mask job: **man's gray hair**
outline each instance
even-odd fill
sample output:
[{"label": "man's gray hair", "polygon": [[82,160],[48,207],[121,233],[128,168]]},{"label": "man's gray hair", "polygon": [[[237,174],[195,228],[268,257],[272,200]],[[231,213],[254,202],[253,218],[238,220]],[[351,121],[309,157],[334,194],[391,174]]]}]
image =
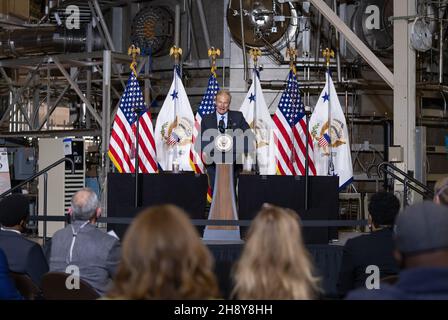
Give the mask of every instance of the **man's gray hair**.
[{"label": "man's gray hair", "polygon": [[96,212],[97,208],[99,208],[99,202],[98,197],[92,189],[88,188],[83,188],[74,194],[71,200],[72,216],[73,220],[88,220],[94,216]]}]

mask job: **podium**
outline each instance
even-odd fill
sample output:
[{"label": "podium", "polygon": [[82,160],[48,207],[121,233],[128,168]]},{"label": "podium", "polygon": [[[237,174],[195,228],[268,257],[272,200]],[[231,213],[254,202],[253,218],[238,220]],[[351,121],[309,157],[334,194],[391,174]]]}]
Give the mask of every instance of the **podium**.
[{"label": "podium", "polygon": [[[212,202],[208,218],[210,220],[238,220],[238,215],[236,209],[236,205],[235,198],[233,165],[222,163],[220,164],[216,164],[216,172]],[[241,241],[239,226],[206,226],[203,237],[204,240],[235,241]]]},{"label": "podium", "polygon": [[[252,220],[260,209],[264,203],[268,203],[292,209],[298,213],[302,220],[337,220],[339,216],[339,197],[338,184],[339,178],[336,176],[309,176],[309,209],[305,210],[305,176],[284,176],[240,175],[238,189],[238,212],[240,220]],[[302,229],[305,242],[309,244],[328,244],[330,240],[337,238],[337,227],[306,227]],[[241,235],[244,238],[248,228],[246,227],[241,227]]]},{"label": "podium", "polygon": [[[140,174],[140,191],[141,207],[135,208],[134,204],[135,194],[135,174],[130,174],[112,173],[108,174],[107,217],[133,217],[144,208],[152,205],[173,204],[180,207],[185,210],[191,219],[205,219],[206,204],[207,204],[206,196],[208,184],[206,175],[198,175],[191,172],[185,172],[176,174],[170,173],[146,174]],[[128,226],[124,224],[114,224],[108,223],[108,230],[113,229],[121,239],[124,234]],[[204,226],[197,226],[198,234],[202,234]]]}]

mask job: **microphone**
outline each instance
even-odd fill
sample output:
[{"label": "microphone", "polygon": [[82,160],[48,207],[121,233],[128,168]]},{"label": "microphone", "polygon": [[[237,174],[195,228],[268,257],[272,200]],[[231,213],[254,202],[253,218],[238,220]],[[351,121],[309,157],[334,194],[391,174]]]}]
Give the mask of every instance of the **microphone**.
[{"label": "microphone", "polygon": [[233,129],[232,126],[232,119],[230,118],[230,114],[228,117],[227,125],[227,129]]},{"label": "microphone", "polygon": [[140,115],[144,110],[145,112],[145,108],[140,106],[136,106],[132,108],[132,112]]},{"label": "microphone", "polygon": [[223,134],[225,131],[225,127],[224,120],[221,119],[218,124],[218,128],[220,133]]}]

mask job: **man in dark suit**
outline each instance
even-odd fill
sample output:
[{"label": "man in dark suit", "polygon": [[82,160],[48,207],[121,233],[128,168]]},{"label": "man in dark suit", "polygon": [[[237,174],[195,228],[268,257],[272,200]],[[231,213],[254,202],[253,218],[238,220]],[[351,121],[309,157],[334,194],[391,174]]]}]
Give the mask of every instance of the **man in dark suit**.
[{"label": "man in dark suit", "polygon": [[[242,113],[238,111],[233,111],[229,110],[231,101],[231,95],[229,91],[225,90],[219,90],[215,98],[216,104],[216,112],[209,114],[203,116],[201,123],[201,139],[196,140],[201,142],[200,147],[200,151],[205,162],[210,186],[214,187],[216,166],[216,162],[228,162],[229,157],[234,165],[235,182],[237,176],[242,169],[242,155],[252,151],[255,138],[251,130]],[[231,135],[233,139],[233,147],[231,152],[219,152],[214,146],[214,139],[219,135],[225,133]]]},{"label": "man in dark suit", "polygon": [[347,299],[354,300],[448,300],[448,207],[439,205],[429,201],[424,201],[409,206],[396,217],[394,234],[395,242],[394,255],[401,269],[394,284],[382,283],[374,290],[366,288],[355,289],[348,294]]},{"label": "man in dark suit", "polygon": [[13,194],[0,201],[0,222],[1,226],[0,235],[0,248],[5,254],[8,261],[10,271],[28,274],[35,284],[39,286],[43,275],[48,271],[48,265],[42,249],[40,245],[32,241],[25,238],[22,233],[25,229],[26,223],[29,216],[29,201],[27,196],[20,194]]},{"label": "man in dark suit", "polygon": [[385,192],[375,193],[371,198],[368,209],[370,216],[372,233],[364,235],[349,240],[345,244],[339,278],[337,286],[339,294],[343,297],[350,290],[361,287],[365,287],[365,281],[370,274],[366,273],[366,268],[370,265],[375,265],[379,267],[381,278],[392,275],[396,275],[399,271],[399,267],[393,255],[394,248],[393,229],[393,225],[400,208],[400,204],[398,199],[393,194]]}]

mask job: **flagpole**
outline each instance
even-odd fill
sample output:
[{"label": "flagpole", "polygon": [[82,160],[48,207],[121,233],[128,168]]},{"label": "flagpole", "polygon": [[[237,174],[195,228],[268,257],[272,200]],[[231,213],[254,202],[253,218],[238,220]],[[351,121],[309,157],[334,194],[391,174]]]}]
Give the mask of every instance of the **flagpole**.
[{"label": "flagpole", "polygon": [[[178,79],[178,75],[176,66],[179,66],[180,57],[182,53],[182,49],[175,46],[173,46],[170,50],[170,55],[173,56],[175,65],[175,71],[174,78],[175,76],[174,87],[175,93],[178,93],[178,82],[177,84]],[[174,117],[173,122],[176,121],[177,117],[177,110],[178,98],[174,97]],[[174,147],[174,151],[173,162],[171,163],[177,162],[178,150],[178,144],[176,143]]]},{"label": "flagpole", "polygon": [[[139,208],[139,122],[141,114],[140,115],[141,110],[138,108],[134,108],[133,112],[135,112],[136,116],[136,131],[135,135],[136,139],[135,152],[134,164],[135,182],[135,200],[134,204],[135,208]],[[132,55],[132,61],[130,65],[130,68],[134,74],[137,79],[136,62],[136,56],[140,53],[140,49],[132,45],[128,50],[128,55]]]},{"label": "flagpole", "polygon": [[325,48],[327,49],[323,50],[323,55],[326,59],[327,72],[326,77],[326,84],[328,91],[328,98],[329,96],[328,103],[328,135],[330,140],[329,143],[329,160],[327,172],[327,175],[333,175],[334,171],[334,167],[332,153],[331,129],[331,97],[329,80],[330,74],[330,60],[333,56],[334,59],[334,51],[329,49],[330,48]]},{"label": "flagpole", "polygon": [[[295,63],[297,52],[296,48],[290,47],[286,49],[286,55],[290,57],[290,72],[292,72],[293,76],[296,77],[297,70],[296,69]],[[291,147],[290,160],[292,171],[292,175],[297,175],[297,172],[295,172],[294,165],[295,160],[294,157],[295,144],[294,133],[294,127],[291,127],[291,137],[290,135]],[[296,96],[294,101],[292,101],[293,103],[293,111],[294,121],[296,120],[297,110],[297,96]],[[297,81],[297,77],[293,80]],[[298,91],[298,87],[297,87],[297,91]],[[292,95],[291,98],[293,98]],[[297,85],[298,86],[298,82]],[[298,92],[297,93],[298,96]]]},{"label": "flagpole", "polygon": [[253,71],[254,93],[254,113],[253,124],[254,128],[253,128],[255,136],[255,140],[256,146],[255,151],[254,168],[255,174],[260,174],[260,172],[258,162],[258,152],[257,154],[258,143],[256,139],[257,114],[257,82],[256,84],[257,79],[258,57],[261,56],[261,51],[260,49],[256,49],[252,48],[249,52],[253,60],[254,66]]}]

